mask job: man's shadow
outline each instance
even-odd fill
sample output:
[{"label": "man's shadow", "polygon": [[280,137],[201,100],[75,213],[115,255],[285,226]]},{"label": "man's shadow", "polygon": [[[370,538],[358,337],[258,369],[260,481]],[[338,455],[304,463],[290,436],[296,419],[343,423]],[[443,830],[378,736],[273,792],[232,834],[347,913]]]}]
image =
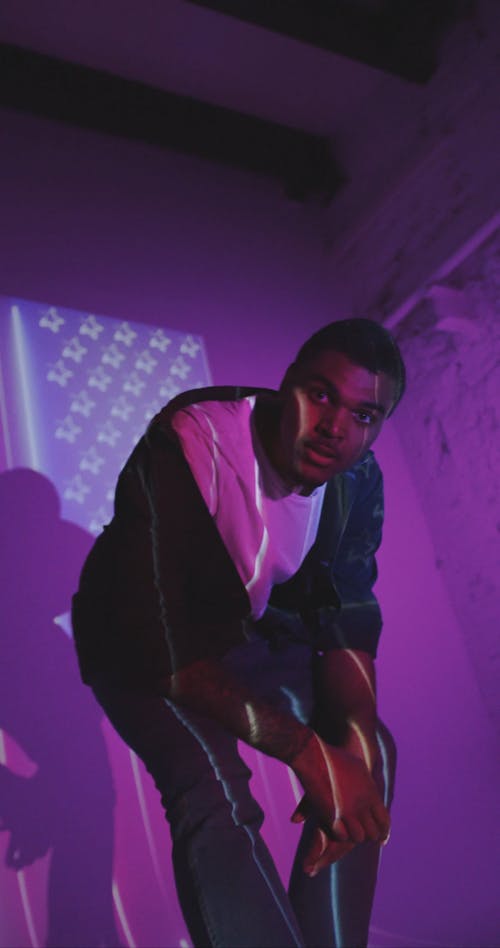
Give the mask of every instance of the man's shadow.
[{"label": "man's shadow", "polygon": [[48,946],[110,946],[119,944],[112,909],[112,878],[114,793],[111,772],[100,724],[100,712],[90,692],[80,682],[74,648],[66,632],[53,621],[56,616],[67,613],[83,562],[93,538],[78,526],[61,519],[59,497],[53,484],[43,475],[32,470],[19,468],[0,473],[1,577],[0,728],[12,737],[38,768],[33,777],[21,777],[9,768],[9,762],[0,765],[0,827],[10,833],[6,862],[14,871],[25,867],[52,850],[48,883]]}]

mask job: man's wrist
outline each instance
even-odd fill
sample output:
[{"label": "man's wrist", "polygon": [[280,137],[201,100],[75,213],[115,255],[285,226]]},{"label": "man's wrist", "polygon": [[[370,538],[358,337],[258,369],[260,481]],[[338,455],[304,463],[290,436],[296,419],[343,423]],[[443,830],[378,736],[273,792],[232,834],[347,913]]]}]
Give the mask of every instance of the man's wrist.
[{"label": "man's wrist", "polygon": [[311,769],[315,769],[318,761],[318,751],[319,747],[323,742],[316,732],[311,728],[304,726],[304,730],[301,736],[302,743],[298,750],[290,760],[285,761],[295,773],[300,780],[303,774],[311,773]]},{"label": "man's wrist", "polygon": [[297,763],[302,759],[315,734],[313,729],[296,721],[297,727],[293,729],[293,735],[291,734],[289,740],[289,746],[283,745],[283,749],[278,758],[295,772]]},{"label": "man's wrist", "polygon": [[343,748],[353,755],[363,760],[369,770],[372,772],[379,754],[376,733],[376,723],[371,718],[355,717],[349,717],[346,722],[346,729],[345,738],[342,744]]}]

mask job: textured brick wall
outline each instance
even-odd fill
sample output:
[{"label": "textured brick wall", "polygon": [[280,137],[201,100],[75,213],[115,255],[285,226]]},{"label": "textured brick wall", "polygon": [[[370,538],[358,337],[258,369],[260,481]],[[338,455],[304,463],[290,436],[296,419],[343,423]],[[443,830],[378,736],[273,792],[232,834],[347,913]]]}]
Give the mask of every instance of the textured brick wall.
[{"label": "textured brick wall", "polygon": [[330,278],[334,298],[352,313],[387,318],[412,294],[421,288],[446,259],[456,252],[500,208],[500,3],[485,0],[477,4],[475,15],[457,25],[442,53],[442,64],[431,82],[423,87],[384,78],[377,100],[368,104],[366,114],[353,118],[353,127],[346,127],[338,147],[345,151],[351,182],[331,206],[325,238],[329,250]]},{"label": "textured brick wall", "polygon": [[[500,451],[499,424],[500,368],[500,232],[449,275],[442,289],[414,309],[397,329],[409,368],[408,394],[395,415],[395,424],[406,453],[411,462],[416,487],[431,528],[437,565],[441,571],[477,674],[478,683],[489,712],[500,731],[500,693],[497,685],[500,675]],[[421,590],[424,616],[426,603],[425,590]]]},{"label": "textured brick wall", "polygon": [[[364,134],[372,127],[371,154],[362,186],[354,181],[330,216],[329,259],[332,294],[348,314],[373,316],[393,326],[409,364],[409,392],[394,418],[434,540],[436,564],[442,573],[476,672],[478,684],[490,714],[500,729],[500,695],[497,685],[500,667],[500,612],[498,590],[500,536],[498,402],[500,391],[500,236],[496,229],[500,200],[500,3],[478,2],[470,18],[459,25],[449,40],[439,72],[425,89],[398,87],[387,99],[384,117],[367,118]],[[474,235],[489,225],[488,241],[474,241]],[[425,616],[426,594],[420,591]]]}]

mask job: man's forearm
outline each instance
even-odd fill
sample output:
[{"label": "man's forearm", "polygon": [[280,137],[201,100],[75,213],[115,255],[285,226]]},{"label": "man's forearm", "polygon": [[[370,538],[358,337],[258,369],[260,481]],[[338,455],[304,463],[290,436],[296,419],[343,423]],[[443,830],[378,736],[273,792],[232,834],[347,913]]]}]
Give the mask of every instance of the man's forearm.
[{"label": "man's forearm", "polygon": [[336,649],[325,652],[318,660],[316,676],[319,699],[322,705],[335,711],[342,716],[376,721],[376,687],[374,661],[368,653],[352,649]]},{"label": "man's forearm", "polygon": [[312,810],[326,834],[341,840],[359,842],[365,839],[382,839],[388,834],[389,818],[365,765],[354,756],[329,746],[311,729],[303,725],[291,715],[276,710],[249,690],[217,660],[202,660],[179,671],[164,683],[164,692],[170,700],[211,718],[237,737],[268,755],[274,757],[291,766],[301,782]]},{"label": "man's forearm", "polygon": [[372,770],[377,752],[376,736],[377,714],[374,664],[372,658],[365,652],[346,649],[339,649],[327,652],[319,658],[316,670],[316,696],[318,712],[318,731],[328,740],[345,747],[351,752],[363,758],[368,767]]},{"label": "man's forearm", "polygon": [[259,750],[288,764],[302,751],[313,732],[290,714],[276,710],[268,703],[258,697],[223,666],[220,661],[208,659],[198,661],[179,671],[165,682],[165,693],[172,701],[211,718],[238,738]]}]

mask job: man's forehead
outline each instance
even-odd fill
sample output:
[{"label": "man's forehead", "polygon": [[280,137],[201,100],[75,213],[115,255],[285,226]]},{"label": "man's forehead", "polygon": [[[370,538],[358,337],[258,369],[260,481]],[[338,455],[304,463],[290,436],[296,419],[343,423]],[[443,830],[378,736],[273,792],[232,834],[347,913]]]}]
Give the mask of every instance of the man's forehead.
[{"label": "man's forehead", "polygon": [[292,365],[291,368],[298,377],[302,380],[314,377],[319,374],[333,382],[340,381],[344,378],[372,381],[380,375],[386,373],[376,373],[354,361],[348,356],[335,350],[329,349],[317,353],[305,362]]},{"label": "man's forehead", "polygon": [[357,399],[363,401],[374,401],[382,405],[387,411],[391,407],[395,392],[395,381],[384,372],[374,372],[369,369],[354,362],[346,355],[335,350],[328,349],[316,354],[306,362],[291,367],[292,378],[301,384],[317,379],[333,389],[347,391]]}]

